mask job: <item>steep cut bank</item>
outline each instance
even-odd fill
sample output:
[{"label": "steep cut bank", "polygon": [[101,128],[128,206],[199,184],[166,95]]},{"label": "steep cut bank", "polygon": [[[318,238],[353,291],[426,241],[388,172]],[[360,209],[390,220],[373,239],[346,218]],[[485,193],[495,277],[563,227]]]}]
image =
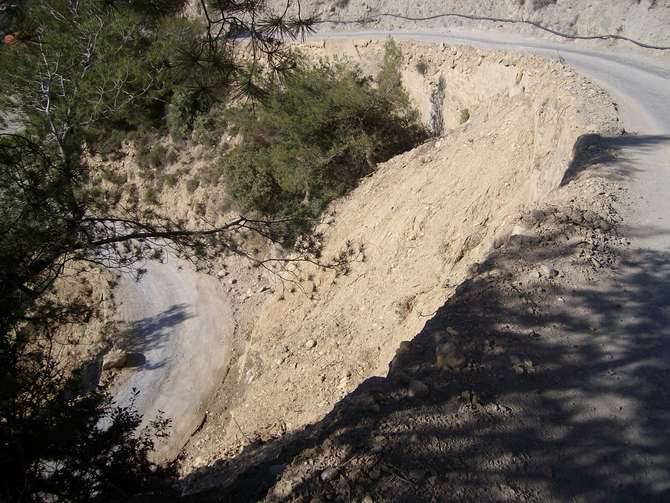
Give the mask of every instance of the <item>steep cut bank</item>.
[{"label": "steep cut bank", "polygon": [[[367,20],[363,29],[386,30],[417,30],[458,29],[493,30],[516,34],[531,34],[536,37],[556,37],[550,33],[524,23],[509,23],[472,19],[456,16],[442,16],[448,14],[532,22],[566,35],[575,37],[588,37],[606,35],[615,35],[629,38],[644,44],[670,47],[670,34],[666,27],[670,24],[670,2],[666,0],[599,0],[587,2],[580,0],[420,0],[409,2],[398,2],[393,0],[357,1],[333,1],[311,0],[300,4],[303,12],[315,12],[324,22],[322,29],[344,30],[361,29],[356,21]],[[624,47],[635,47],[628,42],[611,41]],[[277,8],[285,7],[282,2],[274,2]]]},{"label": "steep cut bank", "polygon": [[[325,256],[336,255],[349,241],[360,252],[346,276],[310,267],[295,268],[292,272],[299,283],[274,284],[274,294],[262,307],[229,376],[211,406],[204,426],[186,448],[185,471],[236,455],[244,446],[284,435],[321,418],[342,398],[371,376],[385,376],[399,344],[414,337],[464,280],[476,273],[489,254],[515,236],[522,238],[529,230],[518,218],[525,210],[532,209],[563,181],[579,137],[591,133],[617,135],[620,131],[614,106],[605,93],[561,64],[534,57],[442,45],[401,44],[405,57],[403,79],[426,121],[436,109],[436,90],[442,89],[445,97],[438,102],[443,115],[444,135],[386,163],[343,200],[333,205],[320,229],[325,234]],[[373,75],[383,54],[383,42],[361,41],[357,42],[331,42],[307,49],[317,55],[345,55]]]}]

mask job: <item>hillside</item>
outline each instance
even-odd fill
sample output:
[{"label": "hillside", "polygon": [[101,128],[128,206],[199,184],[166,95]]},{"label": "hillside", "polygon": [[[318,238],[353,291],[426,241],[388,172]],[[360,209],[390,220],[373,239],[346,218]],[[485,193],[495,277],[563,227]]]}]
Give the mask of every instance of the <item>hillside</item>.
[{"label": "hillside", "polygon": [[[498,30],[512,34],[531,34],[536,37],[553,37],[548,33],[528,25],[472,20],[455,17],[435,17],[444,14],[457,14],[501,19],[530,21],[568,35],[584,37],[603,35],[617,35],[630,38],[651,45],[670,46],[670,34],[666,28],[670,23],[670,2],[666,0],[601,0],[586,2],[579,0],[474,0],[418,0],[414,2],[399,2],[391,0],[372,0],[364,2],[311,0],[302,4],[302,9],[308,11],[313,10],[319,17],[335,23],[323,23],[323,30],[349,30],[356,29],[416,31],[446,29],[457,30],[461,28],[473,29]],[[373,22],[362,24],[349,22],[368,18]],[[403,18],[425,18],[417,22]],[[622,47],[633,47],[629,44],[622,43]]]},{"label": "hillside", "polygon": [[[527,295],[530,303],[541,303],[538,291],[565,281],[577,287],[583,279],[596,277],[595,265],[614,260],[607,249],[620,241],[607,236],[617,219],[609,197],[596,197],[615,190],[587,176],[555,193],[564,184],[578,138],[591,134],[616,135],[621,131],[614,106],[606,94],[561,64],[533,57],[459,47],[405,43],[403,79],[426,120],[435,108],[435,92],[442,76],[444,95],[440,103],[446,128],[442,136],[384,164],[345,199],[333,205],[323,226],[326,256],[336,254],[348,241],[362,251],[346,277],[309,267],[291,269],[301,284],[293,288],[275,281],[273,296],[259,309],[254,327],[245,334],[231,373],[210,406],[205,425],[187,446],[185,462],[189,491],[198,492],[211,485],[235,482],[235,474],[249,468],[260,476],[277,463],[292,462],[295,448],[317,435],[336,435],[322,445],[328,463],[309,451],[309,476],[300,457],[272,493],[279,499],[303,495],[301,481],[330,466],[351,463],[351,450],[339,449],[339,434],[357,436],[359,419],[381,417],[396,421],[387,415],[413,397],[423,400],[446,392],[453,408],[454,389],[438,391],[446,374],[452,376],[459,393],[471,390],[444,362],[460,361],[475,373],[484,368],[471,353],[487,340],[492,327],[480,333],[476,316],[490,314],[490,307],[468,312],[469,300],[489,291],[514,304]],[[374,74],[383,51],[381,42],[327,42],[325,48],[311,47],[315,55],[336,54],[350,57],[366,71]],[[527,374],[532,349],[517,345],[534,331],[526,326],[496,341],[496,355],[511,353],[497,361],[510,371]],[[441,325],[443,305],[458,306],[459,328]],[[355,440],[349,447],[366,459],[373,432],[366,430],[366,440]],[[429,412],[413,410],[393,428],[405,428]],[[415,366],[410,363],[418,345],[431,355]],[[507,264],[494,274],[493,256],[504,256]],[[467,350],[453,337],[456,329],[467,342]],[[566,226],[574,214],[584,226]],[[586,242],[588,253],[570,244]],[[444,358],[434,351],[446,343]],[[589,231],[599,225],[607,231]]]}]

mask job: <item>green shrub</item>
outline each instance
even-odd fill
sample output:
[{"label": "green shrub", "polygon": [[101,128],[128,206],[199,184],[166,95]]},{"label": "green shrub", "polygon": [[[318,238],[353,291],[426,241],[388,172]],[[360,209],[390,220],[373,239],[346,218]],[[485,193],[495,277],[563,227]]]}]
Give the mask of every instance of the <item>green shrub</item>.
[{"label": "green shrub", "polygon": [[195,178],[192,178],[187,181],[186,186],[188,193],[192,193],[198,188],[200,184],[199,180]]},{"label": "green shrub", "polygon": [[405,109],[409,107],[410,100],[402,82],[401,70],[403,62],[402,52],[397,44],[393,39],[389,38],[385,44],[385,51],[381,68],[376,78],[379,92],[389,100],[396,108]]},{"label": "green shrub", "polygon": [[170,188],[172,188],[176,186],[178,182],[179,178],[177,174],[171,173],[172,174],[167,174],[165,177],[165,184]]},{"label": "green shrub", "polygon": [[164,166],[168,158],[168,148],[158,142],[158,138],[152,135],[148,135],[144,137],[138,137],[135,143],[136,153],[136,160],[138,165],[142,171],[142,175],[151,177],[149,170]]},{"label": "green shrub", "polygon": [[110,168],[102,171],[102,175],[105,180],[118,186],[121,186],[127,182],[127,174],[118,172],[113,169],[114,168]]},{"label": "green shrub", "polygon": [[218,110],[214,110],[208,114],[196,116],[193,125],[193,133],[192,138],[195,143],[207,146],[214,147],[218,145],[226,129],[227,123]]},{"label": "green shrub", "polygon": [[420,60],[416,63],[415,68],[420,75],[425,76],[428,70],[428,65],[426,61],[422,58],[420,58]]},{"label": "green shrub", "polygon": [[271,91],[261,107],[241,109],[235,113],[243,140],[242,144],[223,157],[221,166],[226,178],[230,194],[244,210],[255,210],[266,215],[275,215],[293,218],[292,226],[286,228],[284,238],[290,241],[309,227],[309,221],[317,217],[330,201],[356,186],[359,179],[372,171],[376,164],[412,147],[426,135],[418,123],[416,112],[409,107],[409,99],[397,100],[403,89],[388,93],[386,88],[376,88],[356,70],[340,63],[330,65],[322,64],[298,70],[287,79],[284,88]]},{"label": "green shrub", "polygon": [[200,115],[209,111],[211,104],[209,97],[205,95],[182,90],[178,90],[173,95],[169,105],[166,120],[168,130],[174,142],[182,141],[187,138],[192,131],[196,118]]},{"label": "green shrub", "polygon": [[144,201],[151,204],[156,204],[159,202],[157,189],[153,187],[148,187],[145,191],[143,197]]}]

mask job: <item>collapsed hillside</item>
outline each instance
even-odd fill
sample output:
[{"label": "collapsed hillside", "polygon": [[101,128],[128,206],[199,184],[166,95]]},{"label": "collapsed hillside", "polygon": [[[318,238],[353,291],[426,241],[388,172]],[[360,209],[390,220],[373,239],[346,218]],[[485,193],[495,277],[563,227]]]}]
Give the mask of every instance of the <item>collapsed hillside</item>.
[{"label": "collapsed hillside", "polygon": [[[302,12],[313,10],[321,18],[334,23],[323,23],[323,29],[424,30],[463,28],[472,29],[494,29],[513,34],[526,33],[536,36],[553,36],[546,32],[525,24],[508,24],[497,22],[472,20],[456,17],[434,17],[440,14],[454,13],[470,16],[530,21],[567,35],[584,37],[604,35],[618,35],[651,45],[670,46],[670,34],[666,28],[670,22],[670,3],[666,0],[618,0],[614,2],[606,0],[587,2],[579,0],[508,0],[504,1],[488,0],[420,0],[413,2],[398,2],[391,0],[379,0],[363,2],[313,0],[302,4]],[[372,22],[361,25],[355,21],[370,18]],[[284,8],[283,2],[275,2],[275,7]],[[426,18],[419,21],[407,20],[402,18]]]},{"label": "collapsed hillside", "polygon": [[[589,133],[614,134],[620,133],[615,107],[605,93],[560,63],[496,51],[404,43],[403,79],[426,122],[441,110],[444,127],[443,135],[382,165],[351,194],[333,205],[319,230],[324,233],[325,257],[336,255],[348,244],[358,251],[347,276],[305,265],[289,269],[293,283],[268,275],[274,293],[254,314],[254,324],[247,323],[248,330],[238,333],[232,368],[210,405],[202,427],[185,447],[183,468],[186,472],[230,458],[258,443],[285,436],[324,417],[338,401],[372,376],[386,376],[398,347],[414,337],[466,280],[478,272],[489,255],[514,237],[521,240],[530,232],[520,217],[540,203],[563,182],[578,138]],[[375,74],[384,48],[381,42],[332,42],[308,49],[317,56],[347,55],[368,74]]]}]

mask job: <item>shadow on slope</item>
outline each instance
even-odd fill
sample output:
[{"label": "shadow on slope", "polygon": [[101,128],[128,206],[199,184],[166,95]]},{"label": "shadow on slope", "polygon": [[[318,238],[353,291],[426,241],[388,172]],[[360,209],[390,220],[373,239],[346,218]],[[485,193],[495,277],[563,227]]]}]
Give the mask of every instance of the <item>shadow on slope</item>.
[{"label": "shadow on slope", "polygon": [[162,348],[169,337],[173,328],[192,317],[185,304],[175,305],[155,316],[145,318],[126,324],[124,328],[119,346],[129,353],[128,367],[139,367],[147,369],[154,369],[162,367],[166,362],[158,361],[148,362],[146,358],[145,353]]},{"label": "shadow on slope", "polygon": [[627,134],[619,136],[604,137],[598,134],[587,134],[581,136],[577,141],[573,149],[573,158],[561,182],[561,186],[567,185],[571,181],[576,179],[585,171],[596,167],[594,173],[616,181],[628,179],[639,171],[634,160],[635,155],[655,148],[665,143],[670,143],[670,135],[639,135]]}]

